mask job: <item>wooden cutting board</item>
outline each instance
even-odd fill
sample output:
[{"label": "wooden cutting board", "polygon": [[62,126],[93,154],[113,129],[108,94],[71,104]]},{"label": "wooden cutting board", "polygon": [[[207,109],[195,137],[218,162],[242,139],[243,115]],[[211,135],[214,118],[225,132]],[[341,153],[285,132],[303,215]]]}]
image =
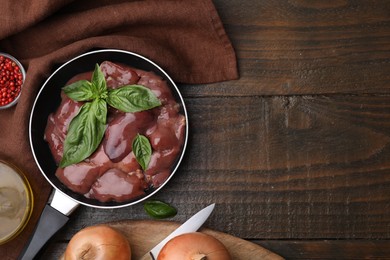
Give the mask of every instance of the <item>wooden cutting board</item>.
[{"label": "wooden cutting board", "polygon": [[[132,259],[135,260],[139,259],[173,231],[180,225],[180,223],[165,221],[139,220],[125,220],[106,224],[122,232],[128,238],[132,251]],[[204,228],[199,231],[213,236],[221,241],[228,249],[233,259],[234,260],[258,260],[262,259],[267,260],[278,260],[283,258],[264,248],[258,245],[242,239],[220,232]]]}]

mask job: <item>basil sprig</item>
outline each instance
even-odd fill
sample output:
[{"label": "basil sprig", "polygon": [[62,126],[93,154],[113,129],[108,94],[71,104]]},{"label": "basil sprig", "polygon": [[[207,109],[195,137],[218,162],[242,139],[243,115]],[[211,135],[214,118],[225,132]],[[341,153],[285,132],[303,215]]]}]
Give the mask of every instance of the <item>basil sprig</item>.
[{"label": "basil sprig", "polygon": [[144,204],[144,209],[148,215],[154,218],[158,219],[162,219],[172,217],[176,215],[177,213],[177,209],[172,206],[164,202],[157,200],[149,200],[151,201],[146,201]]},{"label": "basil sprig", "polygon": [[[141,85],[128,85],[115,89],[108,89],[105,78],[98,64],[96,64],[95,69],[92,75],[91,81],[83,80],[78,81],[62,88],[65,94],[74,101],[81,101],[85,102],[80,108],[77,115],[73,118],[69,125],[67,135],[64,142],[63,156],[59,167],[65,167],[82,161],[89,157],[97,148],[102,141],[106,128],[106,124],[108,105],[124,112],[137,112],[154,108],[161,105],[161,102],[151,90]],[[140,162],[141,167],[145,170],[150,159],[148,148],[144,148],[146,141],[141,137],[137,137],[138,141],[134,140],[137,143],[134,145],[137,150],[141,151],[136,159]]]}]

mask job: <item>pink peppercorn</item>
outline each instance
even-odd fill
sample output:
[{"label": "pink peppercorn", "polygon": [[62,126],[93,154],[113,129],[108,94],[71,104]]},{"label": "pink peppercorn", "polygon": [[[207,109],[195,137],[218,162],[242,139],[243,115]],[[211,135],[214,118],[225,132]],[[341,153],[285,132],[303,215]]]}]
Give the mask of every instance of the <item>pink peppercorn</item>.
[{"label": "pink peppercorn", "polygon": [[13,57],[6,54],[0,53],[0,109],[3,107],[7,107],[13,102],[17,103],[15,102],[21,92],[21,88],[23,83],[24,75],[23,76],[24,71],[19,62],[16,62]]}]

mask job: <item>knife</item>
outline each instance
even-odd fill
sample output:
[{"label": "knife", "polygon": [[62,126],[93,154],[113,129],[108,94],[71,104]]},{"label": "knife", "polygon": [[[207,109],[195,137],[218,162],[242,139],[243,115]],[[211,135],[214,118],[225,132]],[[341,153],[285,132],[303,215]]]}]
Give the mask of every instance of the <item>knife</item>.
[{"label": "knife", "polygon": [[183,234],[197,231],[203,224],[211,214],[215,206],[215,203],[214,203],[201,210],[189,219],[170,234],[158,244],[151,250],[140,259],[143,260],[156,260],[161,250],[168,241],[177,236]]}]

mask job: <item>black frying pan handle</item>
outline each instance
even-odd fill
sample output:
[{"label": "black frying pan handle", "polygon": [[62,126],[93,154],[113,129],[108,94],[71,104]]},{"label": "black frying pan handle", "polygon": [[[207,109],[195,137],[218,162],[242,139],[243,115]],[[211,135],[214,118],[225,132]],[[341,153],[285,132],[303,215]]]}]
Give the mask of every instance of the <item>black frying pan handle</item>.
[{"label": "black frying pan handle", "polygon": [[26,245],[22,252],[19,256],[18,260],[32,260],[37,256],[41,249],[54,234],[58,231],[66,224],[69,219],[69,217],[61,213],[49,205],[46,205],[42,213],[36,228],[30,240]]}]

